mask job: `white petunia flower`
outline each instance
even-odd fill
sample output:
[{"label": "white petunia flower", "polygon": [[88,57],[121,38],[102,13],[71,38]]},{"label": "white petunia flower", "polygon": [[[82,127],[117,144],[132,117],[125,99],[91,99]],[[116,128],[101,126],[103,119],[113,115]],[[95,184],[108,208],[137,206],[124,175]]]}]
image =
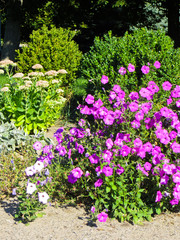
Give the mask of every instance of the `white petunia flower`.
[{"label": "white petunia flower", "polygon": [[46,204],[48,199],[49,199],[49,195],[45,192],[41,193],[38,193],[39,202],[44,203],[42,204]]},{"label": "white petunia flower", "polygon": [[39,161],[37,161],[34,165],[33,167],[35,172],[40,172],[44,167],[44,166],[43,162]]},{"label": "white petunia flower", "polygon": [[37,190],[36,185],[37,184],[32,183],[28,183],[27,185],[27,189],[26,190],[27,194],[31,194],[35,191]]}]

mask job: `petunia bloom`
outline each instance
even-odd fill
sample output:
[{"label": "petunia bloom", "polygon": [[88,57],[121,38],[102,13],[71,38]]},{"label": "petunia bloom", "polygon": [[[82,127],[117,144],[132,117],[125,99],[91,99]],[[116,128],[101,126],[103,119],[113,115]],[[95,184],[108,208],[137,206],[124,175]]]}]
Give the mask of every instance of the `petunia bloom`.
[{"label": "petunia bloom", "polygon": [[42,146],[41,142],[37,141],[33,144],[33,148],[36,150],[41,150]]},{"label": "petunia bloom", "polygon": [[126,69],[123,67],[121,67],[118,71],[121,75],[125,75],[126,73]]},{"label": "petunia bloom", "polygon": [[102,74],[101,83],[104,84],[108,83],[109,80],[107,76],[103,75]]},{"label": "petunia bloom", "polygon": [[49,195],[45,192],[41,192],[43,193],[38,193],[39,202],[44,203],[42,204],[46,204],[48,199],[49,199]]},{"label": "petunia bloom", "polygon": [[100,222],[106,222],[108,215],[107,213],[103,212],[100,213],[100,215],[99,213],[97,217]]},{"label": "petunia bloom", "polygon": [[162,193],[159,191],[157,191],[156,199],[155,202],[157,202],[161,201],[162,197]]},{"label": "petunia bloom", "polygon": [[130,72],[134,72],[135,70],[135,66],[130,63],[128,66],[128,71]]},{"label": "petunia bloom", "polygon": [[154,66],[157,70],[158,69],[161,67],[161,63],[159,61],[155,61]]},{"label": "petunia bloom", "polygon": [[35,191],[37,190],[36,185],[37,184],[32,183],[28,183],[27,186],[26,190],[27,194],[31,194]]}]

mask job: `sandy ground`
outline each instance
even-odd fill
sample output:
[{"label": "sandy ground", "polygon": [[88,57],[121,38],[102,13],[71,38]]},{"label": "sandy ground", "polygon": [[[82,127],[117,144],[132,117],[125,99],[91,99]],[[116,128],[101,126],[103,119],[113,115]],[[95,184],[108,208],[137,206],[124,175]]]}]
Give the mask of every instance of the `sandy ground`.
[{"label": "sandy ground", "polygon": [[3,240],[180,240],[180,213],[172,214],[162,214],[156,217],[150,222],[144,222],[143,225],[132,225],[126,222],[120,223],[116,220],[112,220],[108,219],[106,223],[101,223],[97,220],[94,224],[90,221],[90,217],[82,207],[72,207],[68,206],[58,207],[57,208],[48,206],[44,211],[46,214],[42,218],[38,218],[27,226],[25,224],[16,222],[13,217],[17,208],[17,201],[12,199],[7,202],[5,201],[1,202],[0,213],[0,239]]}]

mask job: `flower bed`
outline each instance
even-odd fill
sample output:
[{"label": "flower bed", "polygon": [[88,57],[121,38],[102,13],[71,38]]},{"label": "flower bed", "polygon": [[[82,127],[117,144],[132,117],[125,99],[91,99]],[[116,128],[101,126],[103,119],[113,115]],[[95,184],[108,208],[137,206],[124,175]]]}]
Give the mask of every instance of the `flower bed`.
[{"label": "flower bed", "polygon": [[[36,216],[36,211],[45,207],[41,203],[47,203],[55,200],[59,202],[72,201],[85,203],[92,212],[92,218],[104,222],[110,217],[116,218],[121,221],[127,221],[137,223],[145,219],[150,220],[153,215],[168,210],[173,211],[179,208],[180,190],[180,117],[179,113],[180,103],[180,85],[173,86],[170,82],[166,81],[160,86],[153,81],[149,81],[148,86],[143,88],[138,92],[132,92],[127,95],[120,86],[115,84],[110,91],[106,91],[105,87],[109,80],[108,76],[102,75],[101,82],[107,97],[102,99],[98,96],[88,94],[83,105],[79,105],[80,117],[78,123],[79,127],[72,127],[66,135],[63,128],[58,129],[54,135],[58,143],[56,146],[50,145],[42,146],[40,142],[35,142],[33,146],[39,155],[35,164],[26,169],[26,173],[28,180],[27,188],[21,194],[19,198],[20,202],[19,211],[15,217],[21,217],[23,221],[32,221]],[[164,92],[164,98],[160,103],[158,93],[160,87]],[[148,74],[150,67],[143,65],[141,70],[144,74]],[[129,64],[128,71],[132,73],[135,69],[132,64]],[[154,65],[156,68],[160,68],[160,64],[157,60]],[[120,74],[125,74],[125,70],[121,68]]]}]

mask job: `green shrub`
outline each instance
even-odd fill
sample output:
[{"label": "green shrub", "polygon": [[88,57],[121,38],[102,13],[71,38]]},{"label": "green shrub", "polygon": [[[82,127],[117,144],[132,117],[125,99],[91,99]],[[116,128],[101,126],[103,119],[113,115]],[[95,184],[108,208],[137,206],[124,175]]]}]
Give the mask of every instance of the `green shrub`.
[{"label": "green shrub", "polygon": [[[79,75],[87,80],[94,79],[94,84],[99,92],[102,86],[100,81],[103,74],[104,75],[108,76],[110,85],[114,84],[118,84],[130,91],[135,90],[139,90],[142,86],[146,86],[149,80],[153,79],[156,83],[160,84],[165,81],[170,81],[173,85],[178,83],[178,76],[180,61],[179,49],[173,49],[173,41],[160,30],[149,30],[145,28],[135,30],[132,34],[125,33],[123,37],[114,37],[111,32],[105,35],[102,39],[98,37],[95,38],[94,43],[89,52],[85,54],[82,59],[79,71]],[[145,75],[141,72],[141,66],[150,63],[150,69],[155,70],[153,65],[155,61],[159,61],[161,64],[161,68],[156,71],[150,71],[150,73]],[[127,68],[129,63],[131,63],[136,67],[136,72],[128,73],[125,78],[118,73],[119,68],[123,67]],[[95,90],[88,87],[88,89]]]},{"label": "green shrub", "polygon": [[45,71],[52,70],[66,69],[68,73],[64,79],[63,78],[64,83],[68,84],[68,83],[72,82],[76,75],[76,72],[78,68],[82,54],[80,51],[78,46],[73,39],[77,32],[66,29],[53,27],[49,30],[45,25],[40,29],[31,33],[30,38],[30,42],[28,42],[28,47],[22,47],[22,54],[20,50],[17,51],[17,55],[18,71],[25,73],[32,71],[31,68],[33,65],[38,63],[43,65]]}]

